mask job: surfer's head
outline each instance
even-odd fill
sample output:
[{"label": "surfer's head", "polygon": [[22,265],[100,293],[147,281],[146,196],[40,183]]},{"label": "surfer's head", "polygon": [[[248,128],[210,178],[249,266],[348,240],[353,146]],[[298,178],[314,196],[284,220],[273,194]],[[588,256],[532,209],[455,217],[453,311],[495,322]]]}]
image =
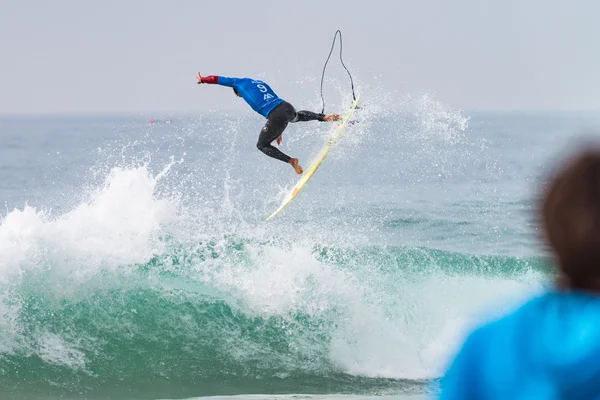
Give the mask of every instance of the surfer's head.
[{"label": "surfer's head", "polygon": [[541,206],[541,216],[545,237],[557,259],[561,274],[558,286],[568,289],[592,290],[600,293],[600,147],[589,147],[564,165],[550,184],[543,198]]},{"label": "surfer's head", "polygon": [[236,96],[241,97],[240,93],[238,92],[236,88],[233,88],[233,92],[234,92]]}]

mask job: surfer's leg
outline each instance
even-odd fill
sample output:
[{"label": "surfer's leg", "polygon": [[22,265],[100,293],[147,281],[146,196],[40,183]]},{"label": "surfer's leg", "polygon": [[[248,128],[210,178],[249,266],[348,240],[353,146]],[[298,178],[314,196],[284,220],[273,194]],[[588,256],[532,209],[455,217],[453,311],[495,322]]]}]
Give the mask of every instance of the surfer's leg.
[{"label": "surfer's leg", "polygon": [[261,131],[257,144],[258,149],[268,156],[285,162],[291,164],[297,173],[301,174],[303,170],[299,163],[297,158],[292,158],[282,152],[270,144],[275,140],[283,133],[289,122],[293,120],[296,114],[294,107],[289,102],[283,102],[269,113],[266,124]]},{"label": "surfer's leg", "polygon": [[296,117],[293,122],[303,122],[316,120],[319,121],[325,121],[325,116],[324,114],[311,112],[312,111],[301,110],[296,113]]},{"label": "surfer's leg", "polygon": [[338,121],[341,117],[337,114],[333,114],[327,115],[320,113],[315,113],[310,111],[302,110],[297,112],[295,117],[292,122],[299,122],[312,121],[314,120],[324,122],[334,121]]},{"label": "surfer's leg", "polygon": [[284,162],[289,163],[291,158],[272,145],[271,144],[276,138],[280,136],[287,126],[288,122],[284,119],[277,119],[268,117],[269,118],[261,131],[257,144],[257,148],[269,157],[275,158]]},{"label": "surfer's leg", "polygon": [[281,135],[287,126],[289,121],[293,119],[295,115],[295,110],[291,104],[284,102],[271,111],[271,112],[268,116],[267,121],[260,134],[257,144],[258,149],[268,156],[290,164],[294,167],[295,171],[299,174],[303,172],[302,168],[298,163],[298,159],[289,157],[289,156],[270,144]]}]

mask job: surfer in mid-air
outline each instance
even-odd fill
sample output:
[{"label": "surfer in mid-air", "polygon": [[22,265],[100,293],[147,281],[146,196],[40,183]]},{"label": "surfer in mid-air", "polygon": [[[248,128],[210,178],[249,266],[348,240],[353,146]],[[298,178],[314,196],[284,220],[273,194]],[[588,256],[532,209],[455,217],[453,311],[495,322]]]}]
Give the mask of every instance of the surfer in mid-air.
[{"label": "surfer in mid-air", "polygon": [[266,155],[282,161],[292,165],[297,174],[302,174],[303,170],[297,158],[292,158],[282,152],[271,144],[275,140],[279,146],[282,140],[282,134],[289,122],[318,121],[338,121],[340,116],[336,114],[325,115],[307,111],[296,111],[292,104],[278,97],[270,87],[264,81],[247,78],[233,78],[221,76],[201,76],[199,72],[196,77],[198,84],[216,84],[233,88],[234,93],[245,100],[253,110],[265,117],[267,121],[261,131],[256,147]]}]

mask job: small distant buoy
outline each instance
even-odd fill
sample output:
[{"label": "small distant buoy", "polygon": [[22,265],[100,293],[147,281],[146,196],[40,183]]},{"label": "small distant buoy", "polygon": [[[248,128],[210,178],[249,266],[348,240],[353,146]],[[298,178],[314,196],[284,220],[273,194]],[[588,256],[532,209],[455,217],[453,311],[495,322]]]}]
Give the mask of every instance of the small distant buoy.
[{"label": "small distant buoy", "polygon": [[157,119],[159,120],[151,119],[148,121],[150,125],[158,124],[163,123],[168,124],[172,124],[173,122],[173,120],[163,120]]}]

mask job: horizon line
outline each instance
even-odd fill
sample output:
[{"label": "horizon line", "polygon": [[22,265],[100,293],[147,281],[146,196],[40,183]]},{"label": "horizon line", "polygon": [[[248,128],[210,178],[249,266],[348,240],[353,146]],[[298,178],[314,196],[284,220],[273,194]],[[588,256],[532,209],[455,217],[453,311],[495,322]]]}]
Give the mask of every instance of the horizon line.
[{"label": "horizon line", "polygon": [[[15,118],[95,118],[111,117],[130,118],[134,117],[138,118],[143,117],[149,119],[156,119],[179,118],[199,117],[206,114],[240,115],[252,113],[227,110],[206,110],[202,111],[132,111],[128,112],[116,111],[70,111],[48,112],[18,113],[4,113],[0,112],[0,118],[6,119]],[[596,113],[600,114],[600,109],[571,109],[567,108],[559,109],[505,109],[501,108],[497,109],[465,109],[459,108],[454,111],[460,112],[479,114],[543,114],[558,113],[562,114],[571,113]],[[404,110],[395,110],[391,113],[398,114],[405,112]]]}]

